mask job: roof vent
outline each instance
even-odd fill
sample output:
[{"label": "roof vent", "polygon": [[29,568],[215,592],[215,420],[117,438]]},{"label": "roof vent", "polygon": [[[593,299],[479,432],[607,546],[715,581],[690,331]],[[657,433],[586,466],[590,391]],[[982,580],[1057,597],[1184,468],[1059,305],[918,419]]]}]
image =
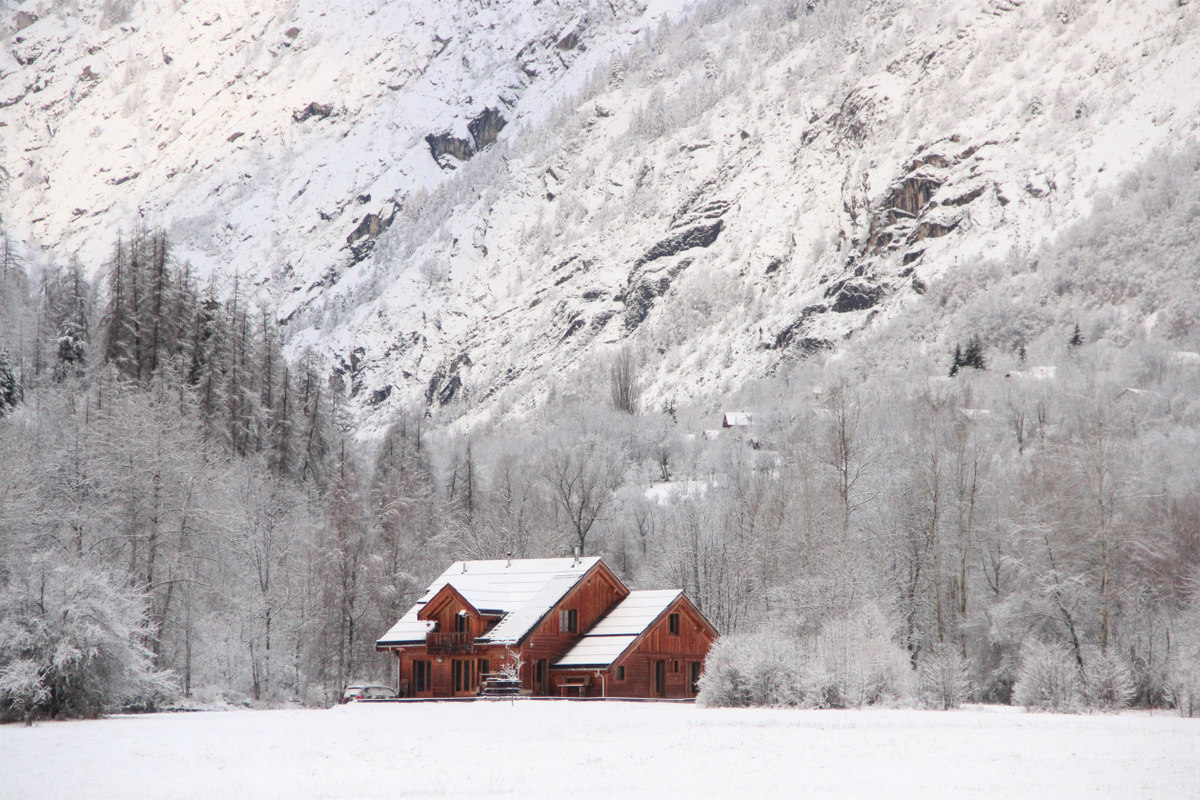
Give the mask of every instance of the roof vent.
[{"label": "roof vent", "polygon": [[506,553],[506,568],[511,567],[512,559],[512,555],[511,551]]},{"label": "roof vent", "polygon": [[574,559],[572,567],[578,566],[580,562],[581,550],[577,544],[573,549]]}]

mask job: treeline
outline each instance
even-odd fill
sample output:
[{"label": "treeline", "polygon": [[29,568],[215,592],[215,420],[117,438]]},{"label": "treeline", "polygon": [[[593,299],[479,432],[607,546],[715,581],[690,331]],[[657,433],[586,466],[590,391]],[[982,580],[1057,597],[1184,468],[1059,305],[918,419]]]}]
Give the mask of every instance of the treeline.
[{"label": "treeline", "polygon": [[387,540],[409,523],[395,490],[435,499],[419,450],[419,427],[400,426],[389,438],[379,469],[361,459],[342,431],[336,394],[313,366],[286,363],[272,316],[247,302],[237,287],[199,286],[186,265],[174,262],[165,233],[139,230],[117,242],[99,288],[88,282],[79,264],[46,271],[32,282],[14,254],[0,275],[0,397],[0,692],[0,717],[90,715],[118,704],[159,704],[182,695],[209,699],[324,702],[374,666],[371,645],[414,590],[404,542],[391,548],[391,593],[381,591],[381,561],[370,537]]}]

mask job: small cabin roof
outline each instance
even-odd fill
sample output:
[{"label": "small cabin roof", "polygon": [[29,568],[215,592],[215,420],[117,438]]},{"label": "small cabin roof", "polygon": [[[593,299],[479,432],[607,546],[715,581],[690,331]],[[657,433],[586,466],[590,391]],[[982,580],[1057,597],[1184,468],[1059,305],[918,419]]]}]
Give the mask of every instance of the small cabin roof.
[{"label": "small cabin roof", "polygon": [[726,411],[723,416],[722,426],[726,428],[733,427],[747,427],[753,425],[753,414],[749,412],[739,411]]},{"label": "small cabin roof", "polygon": [[680,589],[668,590],[645,590],[633,592],[601,619],[561,658],[554,664],[554,668],[604,668],[609,666],[621,656],[683,593]]}]

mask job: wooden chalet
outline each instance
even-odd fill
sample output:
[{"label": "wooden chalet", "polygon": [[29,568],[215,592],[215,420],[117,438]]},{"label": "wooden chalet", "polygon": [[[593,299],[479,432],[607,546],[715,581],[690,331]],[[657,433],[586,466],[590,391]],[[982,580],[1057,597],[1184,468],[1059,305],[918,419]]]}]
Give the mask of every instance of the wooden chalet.
[{"label": "wooden chalet", "polygon": [[520,692],[525,695],[650,698],[694,698],[704,659],[718,632],[681,590],[630,591],[599,557],[472,561],[456,562],[428,588],[424,596],[376,644],[376,650],[396,653],[401,697],[468,697],[477,695],[487,679],[515,663],[519,665]]}]

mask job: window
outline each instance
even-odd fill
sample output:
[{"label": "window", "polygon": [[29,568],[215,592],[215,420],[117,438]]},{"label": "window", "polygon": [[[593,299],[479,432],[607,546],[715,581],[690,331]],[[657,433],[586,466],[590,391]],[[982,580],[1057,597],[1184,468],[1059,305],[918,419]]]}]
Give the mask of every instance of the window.
[{"label": "window", "polygon": [[575,609],[560,610],[560,632],[569,633],[576,633],[578,630],[578,611]]},{"label": "window", "polygon": [[676,674],[679,672],[679,664],[678,660],[674,660],[673,663],[673,667],[672,672]]},{"label": "window", "polygon": [[668,621],[669,633],[677,635],[680,633],[680,613],[673,613],[668,616]]},{"label": "window", "polygon": [[471,622],[470,617],[466,614],[461,612],[455,616],[455,631],[460,632],[469,633],[471,629]]},{"label": "window", "polygon": [[490,674],[490,663],[489,659],[479,659],[477,663],[480,681],[485,676]]},{"label": "window", "polygon": [[426,692],[431,690],[431,662],[427,661],[413,661],[413,689],[414,693]]},{"label": "window", "polygon": [[617,681],[625,681],[625,669],[624,665],[616,667],[616,671],[615,675]]}]

